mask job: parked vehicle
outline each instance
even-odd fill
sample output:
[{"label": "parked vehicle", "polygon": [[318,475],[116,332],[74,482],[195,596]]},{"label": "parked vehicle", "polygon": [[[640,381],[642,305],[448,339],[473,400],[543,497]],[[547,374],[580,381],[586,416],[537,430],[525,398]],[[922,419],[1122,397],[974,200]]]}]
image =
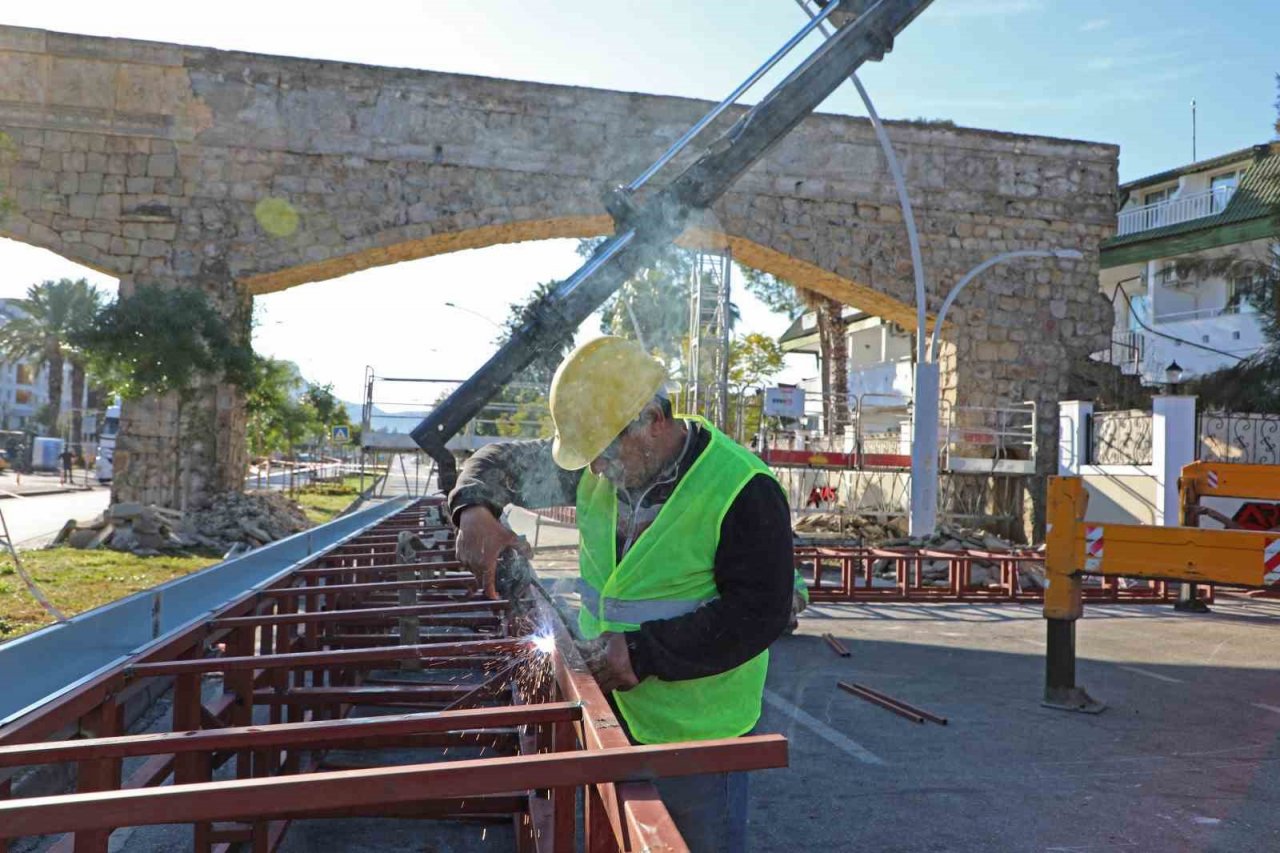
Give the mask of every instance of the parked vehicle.
[{"label": "parked vehicle", "polygon": [[99,439],[95,470],[96,476],[99,482],[104,485],[110,483],[113,477],[113,459],[117,435],[119,431],[120,417],[120,405],[112,405],[107,408],[105,417],[99,433]]}]

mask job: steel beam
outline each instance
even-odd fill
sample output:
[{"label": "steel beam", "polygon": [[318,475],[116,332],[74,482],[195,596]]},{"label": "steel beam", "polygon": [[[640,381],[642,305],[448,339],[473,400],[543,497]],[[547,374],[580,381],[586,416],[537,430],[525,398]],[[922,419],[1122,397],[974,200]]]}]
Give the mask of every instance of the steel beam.
[{"label": "steel beam", "polygon": [[571,786],[782,767],[787,765],[787,740],[780,735],[761,735],[721,740],[590,750],[578,753],[531,755],[267,778],[176,785],[137,791],[115,791],[0,801],[0,832],[6,837],[174,823],[200,823],[249,817],[274,818],[317,809],[349,809],[494,794],[545,787]]}]

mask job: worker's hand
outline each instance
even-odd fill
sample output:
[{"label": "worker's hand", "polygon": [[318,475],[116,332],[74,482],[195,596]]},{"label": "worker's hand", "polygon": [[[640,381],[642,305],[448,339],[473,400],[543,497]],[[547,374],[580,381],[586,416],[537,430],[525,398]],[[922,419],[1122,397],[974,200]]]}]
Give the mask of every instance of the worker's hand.
[{"label": "worker's hand", "polygon": [[518,536],[507,528],[484,506],[476,505],[465,508],[458,516],[457,556],[462,565],[473,573],[490,599],[497,599],[496,578],[498,557],[505,548],[518,546]]},{"label": "worker's hand", "polygon": [[639,682],[632,668],[624,634],[607,632],[593,640],[579,642],[578,647],[589,669],[603,692],[628,690],[636,686]]}]

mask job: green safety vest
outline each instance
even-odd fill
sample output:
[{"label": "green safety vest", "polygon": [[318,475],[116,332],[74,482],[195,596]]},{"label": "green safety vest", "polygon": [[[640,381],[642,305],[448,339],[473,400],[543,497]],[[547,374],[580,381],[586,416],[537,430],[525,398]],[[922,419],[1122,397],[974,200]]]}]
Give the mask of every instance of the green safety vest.
[{"label": "green safety vest", "polygon": [[[722,519],[745,484],[759,473],[774,475],[762,461],[700,418],[684,418],[701,424],[711,439],[648,527],[618,563],[616,559],[617,496],[614,484],[585,470],[577,489],[577,514],[580,537],[580,633],[589,640],[607,631],[620,632],[637,630],[642,622],[674,618],[690,612],[718,596],[713,570]],[[665,681],[650,676],[629,691],[615,691],[612,696],[637,742],[654,743],[735,737],[750,731],[759,719],[768,661],[768,650],[721,674],[691,680]]]}]

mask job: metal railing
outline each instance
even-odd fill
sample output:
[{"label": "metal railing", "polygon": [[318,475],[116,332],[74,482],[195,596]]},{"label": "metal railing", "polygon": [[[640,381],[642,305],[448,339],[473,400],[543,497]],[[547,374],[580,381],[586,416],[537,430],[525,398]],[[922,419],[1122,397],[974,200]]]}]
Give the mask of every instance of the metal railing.
[{"label": "metal railing", "polygon": [[1241,413],[1215,411],[1202,413],[1199,418],[1199,460],[1235,463],[1280,465],[1280,415],[1273,414]]},{"label": "metal railing", "polygon": [[[768,462],[782,464],[805,464],[821,467],[865,468],[909,468],[912,403],[908,397],[894,393],[870,393],[848,397],[837,395],[837,403],[850,399],[849,423],[841,429],[823,430],[823,399],[821,393],[805,393],[806,417],[792,429],[763,430],[758,444]],[[985,407],[942,405],[939,417],[941,464],[947,470],[992,473],[1032,473],[1036,466],[1037,409],[1033,401],[1003,406]],[[886,418],[898,421],[896,425],[886,425]]]},{"label": "metal railing", "polygon": [[1109,412],[1096,412],[1090,418],[1088,464],[1101,465],[1151,465],[1153,457],[1152,436],[1153,414],[1139,409]]},{"label": "metal railing", "polygon": [[1121,211],[1118,215],[1117,236],[1127,235],[1218,214],[1225,210],[1235,192],[1236,187],[1225,186]]},{"label": "metal railing", "polygon": [[1156,314],[1153,319],[1153,323],[1157,324],[1214,318],[1219,316],[1253,312],[1241,302],[1237,302],[1219,307],[1198,309],[1190,311],[1171,312]]},{"label": "metal railing", "polygon": [[1034,473],[1036,460],[1037,409],[1034,401],[1006,406],[986,407],[963,406],[954,408],[945,416],[947,424],[947,440],[944,446],[945,466],[948,470],[971,471],[989,470],[1000,473]]},{"label": "metal railing", "polygon": [[1113,329],[1110,348],[1094,354],[1094,359],[1120,368],[1125,375],[1138,375],[1142,373],[1146,341],[1144,336],[1141,332],[1130,330],[1121,331]]}]

